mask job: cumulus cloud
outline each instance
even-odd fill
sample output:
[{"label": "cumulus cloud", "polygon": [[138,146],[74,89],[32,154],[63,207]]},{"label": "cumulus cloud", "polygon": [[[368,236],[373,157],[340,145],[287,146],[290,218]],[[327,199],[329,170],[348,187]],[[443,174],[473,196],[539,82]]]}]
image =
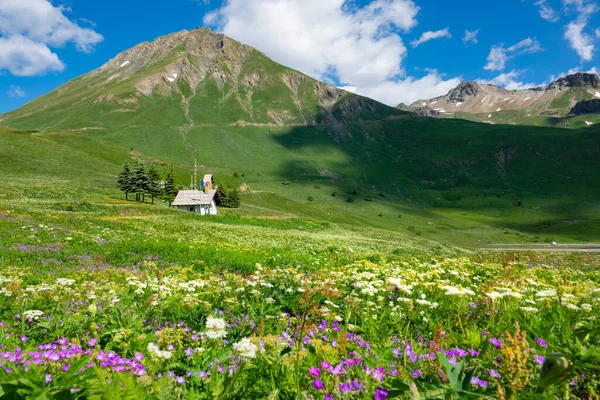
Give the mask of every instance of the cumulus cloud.
[{"label": "cumulus cloud", "polygon": [[346,86],[341,88],[343,89],[364,95],[378,100],[385,104],[394,106],[400,103],[411,104],[418,100],[432,98],[446,93],[460,84],[461,80],[459,77],[445,80],[443,76],[434,70],[430,70],[427,75],[421,78],[408,77],[394,81],[388,80],[372,86],[362,88],[353,86]]},{"label": "cumulus cloud", "polygon": [[[0,68],[8,69],[12,73],[16,75],[34,75],[50,71],[61,71],[65,65],[59,60],[57,55],[51,51],[49,47],[62,47],[69,43],[74,44],[77,50],[88,53],[92,51],[97,44],[104,40],[100,34],[89,28],[83,28],[65,16],[66,8],[59,6],[54,6],[49,0],[0,0],[0,38],[4,50],[10,50],[10,53],[0,52],[1,59]],[[14,47],[19,43],[25,47],[19,49]]]},{"label": "cumulus cloud", "polygon": [[566,30],[564,36],[571,46],[577,53],[580,57],[581,61],[590,61],[593,57],[595,48],[594,43],[594,38],[590,35],[582,31],[586,27],[586,22],[571,22],[566,26]]},{"label": "cumulus cloud", "polygon": [[64,65],[57,55],[50,50],[45,44],[33,41],[20,35],[16,35],[9,38],[0,37],[0,70],[4,69],[8,70],[11,74],[18,76],[32,76],[51,71],[63,71]]},{"label": "cumulus cloud", "polygon": [[9,98],[10,97],[23,97],[27,94],[18,86],[14,85],[10,85],[8,91],[6,92]]},{"label": "cumulus cloud", "polygon": [[570,69],[566,72],[567,73],[563,72],[555,75],[551,75],[550,80],[554,81],[562,77],[580,72],[583,72],[593,74],[600,75],[600,71],[598,68],[594,67],[584,71],[582,71],[580,67],[575,67]]},{"label": "cumulus cloud", "polygon": [[539,10],[540,17],[548,21],[553,22],[558,21],[559,17],[558,13],[553,7],[548,4],[547,0],[539,0],[534,3],[538,8]]},{"label": "cumulus cloud", "polygon": [[470,43],[475,44],[479,43],[478,42],[478,38],[477,38],[479,31],[479,29],[473,31],[465,30],[465,34],[463,38],[462,37],[462,42],[466,45]]},{"label": "cumulus cloud", "polygon": [[402,90],[401,82],[408,84],[416,80],[404,76],[402,64],[408,50],[398,32],[406,32],[416,26],[419,9],[413,0],[374,0],[363,6],[341,0],[228,0],[222,7],[206,15],[204,23],[227,35],[259,49],[278,62],[299,70],[313,77],[356,90],[360,94],[371,96],[382,102],[393,105],[404,99],[402,93],[389,93],[384,91]]},{"label": "cumulus cloud", "polygon": [[487,63],[483,69],[494,71],[499,70],[503,70],[507,61],[520,55],[530,53],[535,53],[543,50],[536,38],[527,38],[507,48],[505,48],[503,44],[492,46],[487,59]]},{"label": "cumulus cloud", "polygon": [[452,36],[450,32],[448,27],[442,30],[434,31],[428,31],[423,33],[420,38],[412,41],[411,44],[413,48],[414,48],[428,41],[440,38],[451,38]]},{"label": "cumulus cloud", "polygon": [[[574,11],[577,15],[576,19],[565,26],[565,32],[564,37],[569,43],[572,49],[576,51],[582,62],[589,61],[593,58],[595,50],[594,37],[585,32],[590,16],[599,11],[597,4],[588,0],[563,0],[563,4],[565,11]],[[594,35],[598,36],[597,29]]]},{"label": "cumulus cloud", "polygon": [[599,9],[597,4],[592,1],[588,0],[562,0],[563,5],[566,11],[573,10],[579,15],[579,18],[584,18],[592,14],[597,12]]},{"label": "cumulus cloud", "polygon": [[520,90],[542,86],[544,84],[527,83],[517,79],[526,70],[512,70],[512,71],[505,73],[499,75],[490,80],[481,79],[477,80],[477,82],[486,84],[490,84],[504,88],[508,90]]}]

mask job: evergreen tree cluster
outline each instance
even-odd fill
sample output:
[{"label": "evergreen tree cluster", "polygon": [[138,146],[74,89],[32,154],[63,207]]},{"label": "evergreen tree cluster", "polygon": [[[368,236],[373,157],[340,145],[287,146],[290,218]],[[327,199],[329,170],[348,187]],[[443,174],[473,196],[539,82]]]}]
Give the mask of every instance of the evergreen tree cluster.
[{"label": "evergreen tree cluster", "polygon": [[178,190],[174,177],[173,167],[172,165],[163,183],[161,177],[157,170],[152,165],[148,169],[142,164],[135,162],[132,168],[128,163],[124,164],[122,170],[117,179],[117,187],[125,194],[127,201],[129,194],[135,194],[135,201],[139,201],[144,202],[148,195],[151,199],[152,204],[154,204],[154,199],[159,198],[171,205],[177,194]]},{"label": "evergreen tree cluster", "polygon": [[237,187],[227,187],[220,184],[217,188],[216,198],[216,202],[219,206],[227,208],[237,208],[241,205],[240,191]]}]

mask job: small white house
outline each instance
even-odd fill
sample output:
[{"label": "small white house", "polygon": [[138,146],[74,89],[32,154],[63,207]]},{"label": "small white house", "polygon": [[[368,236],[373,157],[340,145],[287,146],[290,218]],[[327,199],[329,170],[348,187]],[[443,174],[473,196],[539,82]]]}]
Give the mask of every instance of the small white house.
[{"label": "small white house", "polygon": [[217,215],[217,208],[215,198],[216,190],[205,188],[205,191],[197,190],[180,190],[172,204],[173,207],[179,210],[196,213],[202,215]]}]

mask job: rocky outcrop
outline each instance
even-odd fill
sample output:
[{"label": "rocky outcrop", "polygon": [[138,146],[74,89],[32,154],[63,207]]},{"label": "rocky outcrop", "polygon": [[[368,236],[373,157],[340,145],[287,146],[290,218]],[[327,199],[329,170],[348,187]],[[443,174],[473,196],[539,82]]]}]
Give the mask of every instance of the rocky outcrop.
[{"label": "rocky outcrop", "polygon": [[600,78],[596,74],[584,73],[577,73],[565,76],[558,79],[553,82],[547,86],[547,90],[553,90],[558,89],[579,87],[588,88],[592,88],[596,89],[600,88]]},{"label": "rocky outcrop", "polygon": [[439,118],[441,113],[428,107],[418,107],[411,110],[410,111],[412,116],[417,117]]},{"label": "rocky outcrop", "polygon": [[463,82],[453,89],[447,94],[447,98],[451,101],[460,102],[464,102],[468,99],[476,96],[483,91],[482,90],[481,86],[475,82]]},{"label": "rocky outcrop", "polygon": [[600,114],[600,99],[593,99],[591,100],[584,100],[579,102],[571,109],[570,113],[571,115],[594,114]]}]

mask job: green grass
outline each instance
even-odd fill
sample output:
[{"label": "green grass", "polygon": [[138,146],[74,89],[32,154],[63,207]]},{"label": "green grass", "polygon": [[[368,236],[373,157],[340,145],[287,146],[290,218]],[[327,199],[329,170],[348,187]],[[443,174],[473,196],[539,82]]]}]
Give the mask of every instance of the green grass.
[{"label": "green grass", "polygon": [[[36,132],[0,131],[0,171],[4,177],[0,186],[11,203],[33,204],[43,212],[57,208],[45,202],[51,192],[54,204],[93,198],[98,207],[120,196],[115,190],[115,177],[123,162],[136,160],[157,165],[163,174],[173,163],[179,183],[188,186],[194,160],[198,161],[201,173],[212,172],[220,183],[249,186],[240,210],[224,212],[227,224],[267,229],[272,220],[302,221],[299,225],[329,223],[327,231],[361,236],[364,229],[393,237],[401,245],[387,246],[387,250],[444,246],[474,248],[494,242],[593,241],[600,239],[600,187],[592,182],[600,173],[600,137],[595,126],[584,129],[585,121],[600,122],[600,116],[583,116],[568,119],[570,129],[542,127],[546,125],[563,126],[565,119],[532,117],[516,112],[493,113],[494,126],[460,119],[427,119],[399,118],[404,113],[362,97],[346,94],[327,110],[321,104],[316,91],[317,82],[266,58],[263,54],[229,39],[224,49],[230,54],[245,53],[233,74],[224,58],[219,65],[226,78],[224,83],[210,74],[194,90],[183,81],[168,95],[157,89],[152,96],[136,95],[135,82],[143,76],[163,71],[167,65],[186,55],[182,46],[172,48],[166,57],[154,59],[131,76],[105,83],[110,71],[83,76],[13,112],[2,116],[1,125]],[[138,104],[120,104],[116,101],[94,102],[102,94],[113,94],[121,100],[135,96]],[[284,83],[288,76],[296,76],[294,91]],[[234,224],[229,213],[252,223]],[[165,205],[157,205],[152,212],[162,214]],[[536,126],[511,125],[527,120]],[[184,100],[189,101],[189,114],[185,117]],[[463,116],[483,120],[487,115]],[[247,82],[253,77],[259,77],[251,87]],[[135,112],[115,112],[126,107]],[[283,229],[293,237],[295,229]],[[245,176],[234,179],[234,171]]]}]

